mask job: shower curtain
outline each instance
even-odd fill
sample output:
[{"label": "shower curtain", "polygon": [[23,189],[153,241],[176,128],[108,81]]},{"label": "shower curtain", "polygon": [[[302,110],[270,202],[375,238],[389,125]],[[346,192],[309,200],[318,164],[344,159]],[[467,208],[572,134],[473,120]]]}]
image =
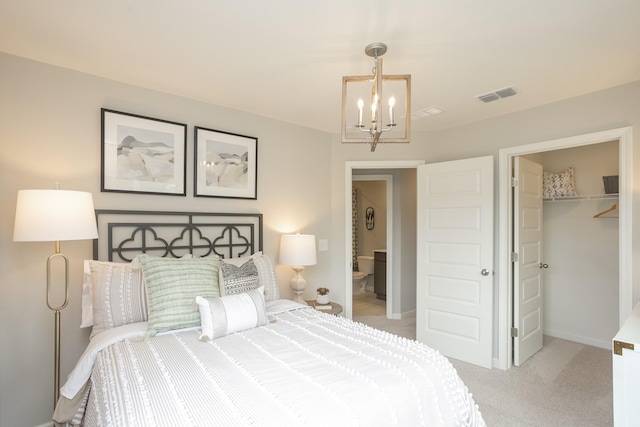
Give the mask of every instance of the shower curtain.
[{"label": "shower curtain", "polygon": [[357,192],[357,188],[353,186],[352,193],[352,271],[358,271],[358,264],[357,260],[358,252],[358,215]]}]

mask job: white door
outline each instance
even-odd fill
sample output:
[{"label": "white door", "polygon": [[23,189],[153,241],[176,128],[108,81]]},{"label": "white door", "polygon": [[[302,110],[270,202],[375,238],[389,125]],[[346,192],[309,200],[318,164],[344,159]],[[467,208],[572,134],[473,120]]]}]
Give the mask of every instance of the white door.
[{"label": "white door", "polygon": [[514,157],[514,175],[517,179],[514,192],[514,251],[517,255],[513,258],[514,289],[513,293],[514,303],[514,365],[519,366],[530,357],[543,347],[543,300],[542,269],[546,266],[542,259],[542,166],[536,163],[521,157]]},{"label": "white door", "polygon": [[417,286],[416,335],[418,340],[436,349],[446,356],[488,368],[492,367],[493,314],[493,197],[493,156],[418,166],[417,176]]}]

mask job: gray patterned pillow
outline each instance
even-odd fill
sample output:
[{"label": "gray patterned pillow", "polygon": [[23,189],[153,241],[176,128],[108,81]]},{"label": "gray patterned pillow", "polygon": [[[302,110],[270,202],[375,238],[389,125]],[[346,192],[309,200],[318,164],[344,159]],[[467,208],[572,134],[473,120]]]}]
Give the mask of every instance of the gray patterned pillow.
[{"label": "gray patterned pillow", "polygon": [[[270,301],[280,299],[279,287],[276,281],[274,268],[270,258],[261,252],[257,252],[251,256],[225,259],[220,259],[220,264],[225,263],[240,266],[252,259],[258,272],[258,286],[264,287],[264,294],[266,301]],[[224,285],[220,284],[221,291],[224,292]],[[224,281],[221,274],[221,281]]]},{"label": "gray patterned pillow", "polygon": [[229,263],[223,262],[220,264],[223,281],[223,286],[220,287],[223,295],[229,295],[247,292],[259,287],[259,278],[257,269],[253,259],[251,259],[240,266]]},{"label": "gray patterned pillow", "polygon": [[577,195],[574,176],[574,169],[571,167],[560,173],[543,172],[543,198],[566,197]]}]

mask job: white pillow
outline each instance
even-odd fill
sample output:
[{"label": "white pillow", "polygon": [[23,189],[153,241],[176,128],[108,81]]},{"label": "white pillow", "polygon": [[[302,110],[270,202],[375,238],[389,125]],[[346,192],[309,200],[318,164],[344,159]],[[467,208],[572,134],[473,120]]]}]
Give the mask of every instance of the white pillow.
[{"label": "white pillow", "polygon": [[[133,262],[127,262],[123,263],[92,260],[84,260],[84,265],[82,291],[82,310],[81,328],[94,326],[94,329],[103,330],[107,327],[112,327],[133,322],[121,322],[117,320],[112,324],[107,325],[99,323],[96,328],[96,321],[94,317],[94,310],[102,311],[108,318],[110,310],[102,306],[106,304],[113,308],[120,306],[120,314],[114,317],[140,319],[135,321],[147,321],[146,293],[144,281],[141,275],[141,267],[136,258]],[[95,298],[98,306],[94,305],[94,291],[102,292],[102,298]],[[131,299],[138,301],[142,304],[143,315],[140,315],[140,306],[136,303],[131,307]],[[112,299],[119,296],[120,302],[116,299],[109,302],[102,299],[106,295],[110,295]],[[192,254],[186,254],[180,259],[193,259]],[[95,278],[92,269],[100,275],[99,279]],[[126,307],[133,308],[136,313],[134,314],[127,310]],[[140,274],[140,281],[137,275],[132,274],[133,270]],[[97,332],[92,331],[92,337]],[[115,271],[116,277],[112,276]],[[136,283],[131,283],[132,279]]]},{"label": "white pillow", "polygon": [[81,300],[81,323],[80,328],[85,328],[93,325],[93,313],[91,289],[92,285],[92,281],[90,267],[90,260],[84,260],[83,269],[82,297]]},{"label": "white pillow", "polygon": [[134,266],[130,263],[119,263],[95,261],[88,261],[91,277],[91,284],[90,293],[92,301],[92,320],[93,326],[91,337],[107,329],[132,323],[143,322],[147,320],[147,299],[143,277],[141,269]]},{"label": "white pillow", "polygon": [[219,297],[213,298],[204,298],[200,296],[196,297],[196,302],[199,308],[202,332],[200,339],[205,341],[225,336],[232,333],[250,329],[267,324],[267,317],[262,287],[247,292]]}]

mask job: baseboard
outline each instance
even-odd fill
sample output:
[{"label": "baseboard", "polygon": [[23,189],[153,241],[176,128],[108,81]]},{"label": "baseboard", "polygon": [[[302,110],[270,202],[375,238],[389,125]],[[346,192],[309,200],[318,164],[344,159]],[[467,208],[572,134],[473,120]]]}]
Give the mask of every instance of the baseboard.
[{"label": "baseboard", "polygon": [[605,349],[611,350],[611,341],[604,341],[578,335],[563,332],[554,330],[544,329],[542,334],[552,337],[562,339]]},{"label": "baseboard", "polygon": [[416,317],[416,310],[414,309],[409,311],[400,313],[392,313],[390,319],[395,320],[399,320],[406,319],[412,317]]}]

